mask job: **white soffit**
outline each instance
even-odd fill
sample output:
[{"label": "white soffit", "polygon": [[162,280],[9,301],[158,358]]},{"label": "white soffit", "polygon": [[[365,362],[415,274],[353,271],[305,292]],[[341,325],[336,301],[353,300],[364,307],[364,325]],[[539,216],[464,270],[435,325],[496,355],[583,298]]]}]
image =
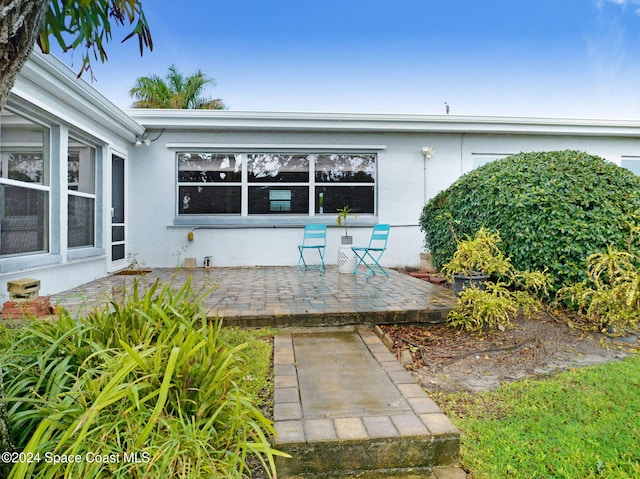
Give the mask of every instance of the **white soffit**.
[{"label": "white soffit", "polygon": [[201,110],[130,109],[125,111],[133,118],[148,129],[236,131],[254,131],[258,130],[384,132],[509,134],[540,135],[640,137],[640,121],[610,120],[497,117],[481,116],[383,114],[287,112],[268,112]]}]

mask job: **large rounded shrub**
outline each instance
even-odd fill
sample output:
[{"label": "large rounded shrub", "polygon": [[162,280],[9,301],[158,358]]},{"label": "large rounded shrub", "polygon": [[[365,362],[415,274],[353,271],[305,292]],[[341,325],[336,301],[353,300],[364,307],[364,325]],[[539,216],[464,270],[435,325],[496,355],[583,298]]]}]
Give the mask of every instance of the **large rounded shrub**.
[{"label": "large rounded shrub", "polygon": [[482,226],[500,232],[504,252],[510,256],[515,267],[519,269],[540,270],[547,268],[553,278],[554,288],[586,279],[585,262],[588,255],[608,249],[608,244],[626,250],[631,240],[637,248],[640,238],[632,238],[629,225],[640,225],[640,179],[627,170],[595,156],[576,151],[545,152],[521,153],[487,164],[461,177],[454,184],[431,199],[423,208],[420,223],[427,245],[431,250],[435,266],[439,267],[452,256],[456,248],[456,237],[472,236]]}]

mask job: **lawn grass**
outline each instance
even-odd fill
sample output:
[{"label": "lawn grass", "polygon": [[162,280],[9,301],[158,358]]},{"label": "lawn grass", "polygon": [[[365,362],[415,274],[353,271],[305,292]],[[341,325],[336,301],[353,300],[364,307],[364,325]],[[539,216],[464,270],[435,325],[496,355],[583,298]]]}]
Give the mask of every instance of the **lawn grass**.
[{"label": "lawn grass", "polygon": [[232,347],[246,342],[248,346],[237,354],[236,359],[241,362],[246,373],[243,384],[244,388],[257,402],[265,412],[271,407],[270,403],[273,395],[273,378],[271,361],[273,352],[272,341],[277,330],[271,328],[253,329],[244,329],[237,327],[225,327],[220,330],[222,340],[228,342]]},{"label": "lawn grass", "polygon": [[471,470],[474,479],[508,478],[557,478],[578,479],[587,478],[610,479],[640,478],[640,356],[633,356],[624,360],[599,366],[572,370],[547,379],[526,380],[502,386],[496,391],[476,394],[460,393],[439,395],[436,399],[444,411],[463,432],[462,449],[462,463]]}]

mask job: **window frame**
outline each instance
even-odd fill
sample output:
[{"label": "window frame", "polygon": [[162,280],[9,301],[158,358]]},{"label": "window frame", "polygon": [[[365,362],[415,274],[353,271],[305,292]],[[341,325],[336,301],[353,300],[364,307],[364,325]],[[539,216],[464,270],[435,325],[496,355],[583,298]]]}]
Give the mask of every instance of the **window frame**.
[{"label": "window frame", "polygon": [[[244,162],[243,155],[235,153],[202,151],[195,152],[191,151],[178,151],[175,156],[176,176],[175,175],[176,185],[176,209],[175,213],[176,217],[182,216],[187,217],[216,216],[236,216],[242,214],[242,187],[244,171],[244,165],[241,164],[240,181],[233,179],[229,181],[204,181],[200,182],[194,181],[180,181],[181,171],[190,171],[180,169],[181,155],[212,155],[218,158],[227,156],[232,157],[234,162]],[[180,213],[182,201],[181,188],[191,188],[203,185],[206,188],[216,188],[239,189],[240,197],[240,208],[238,213],[198,213],[190,214]],[[212,170],[218,172],[220,170]]]},{"label": "window frame", "polygon": [[[31,116],[7,107],[0,112],[3,115],[8,113],[19,118],[27,123],[27,131],[37,129],[39,137],[41,134],[41,141],[32,144],[29,139],[19,139],[2,142],[0,137],[0,161],[2,165],[0,177],[0,183],[1,187],[19,188],[31,191],[42,192],[44,196],[43,214],[44,222],[41,233],[43,244],[43,248],[0,255],[0,270],[13,269],[11,265],[15,262],[21,262],[24,257],[32,258],[37,256],[50,255],[52,251],[52,201],[53,196],[52,179],[52,170],[54,161],[52,148],[53,138],[53,130],[51,125],[37,120]],[[42,158],[42,182],[37,182],[22,181],[9,178],[8,164],[10,154],[28,154],[38,153]]]},{"label": "window frame", "polygon": [[631,172],[635,175],[640,175],[640,156],[624,155],[621,156],[620,165],[621,167],[626,169]]},{"label": "window frame", "polygon": [[[19,116],[25,123],[26,128],[36,127],[45,132],[42,149],[47,159],[45,163],[45,185],[6,179],[0,180],[3,184],[22,187],[27,185],[35,190],[45,190],[47,194],[44,216],[46,223],[46,250],[33,251],[0,256],[0,274],[12,274],[18,271],[36,269],[78,261],[91,260],[104,256],[104,231],[102,217],[105,205],[104,190],[104,157],[113,148],[99,138],[92,135],[79,126],[70,129],[59,117],[40,110],[34,110],[31,104],[10,96],[0,114],[0,128],[6,133],[1,124],[5,123],[7,114]],[[68,248],[68,213],[67,208],[68,194],[68,149],[70,138],[72,142],[85,144],[95,150],[94,246]],[[15,136],[16,140],[5,136],[4,143],[0,145],[5,150],[14,149],[15,144],[20,142],[20,136]],[[33,145],[29,145],[24,151],[33,149]]]},{"label": "window frame", "polygon": [[[67,180],[66,184],[67,208],[69,208],[71,198],[82,198],[92,200],[93,204],[93,230],[91,234],[92,243],[88,244],[73,246],[69,245],[70,235],[70,224],[69,220],[70,216],[67,211],[67,249],[71,252],[83,249],[93,249],[97,247],[98,235],[98,197],[97,193],[98,185],[98,169],[99,161],[98,157],[99,147],[86,142],[74,136],[73,132],[69,132],[66,158],[67,162]],[[89,151],[90,169],[91,183],[90,188],[92,192],[71,189],[71,186],[77,185],[79,189],[82,183],[81,179],[76,183],[69,183],[68,179],[69,171],[68,172],[69,157],[73,151],[85,149]],[[82,163],[81,156],[79,159],[79,167]],[[83,170],[79,170],[81,175]]]},{"label": "window frame", "polygon": [[[168,143],[166,148],[174,150],[175,182],[175,209],[174,226],[189,225],[197,226],[208,225],[224,227],[229,226],[249,227],[296,226],[312,223],[334,223],[337,212],[326,211],[323,215],[316,212],[316,183],[315,160],[318,156],[339,155],[361,155],[372,156],[375,166],[374,180],[369,183],[356,182],[350,183],[335,182],[335,186],[373,187],[373,212],[359,213],[354,225],[372,225],[377,223],[379,186],[378,175],[380,156],[379,151],[386,149],[386,145],[355,145],[351,147],[339,146],[313,145],[314,149],[285,147],[270,145],[253,145],[244,148],[231,145],[179,144]],[[191,183],[179,182],[179,156],[186,154],[207,154],[241,156],[241,214],[200,214],[188,215],[180,213],[180,187]],[[261,155],[274,155],[305,156],[309,159],[307,182],[266,181],[262,182],[249,181],[248,165],[250,156]],[[308,192],[307,212],[301,213],[249,213],[249,187],[266,186],[281,190],[291,187],[305,187]],[[219,183],[218,186],[230,185],[230,183]],[[211,183],[204,183],[208,186],[216,186]]]}]

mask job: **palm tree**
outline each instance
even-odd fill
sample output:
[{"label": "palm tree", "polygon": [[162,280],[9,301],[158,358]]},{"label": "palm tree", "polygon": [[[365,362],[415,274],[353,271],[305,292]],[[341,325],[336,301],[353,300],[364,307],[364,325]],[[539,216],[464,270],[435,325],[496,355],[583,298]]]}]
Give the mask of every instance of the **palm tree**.
[{"label": "palm tree", "polygon": [[221,110],[227,108],[221,99],[212,99],[201,95],[207,84],[215,85],[215,79],[206,77],[200,69],[186,78],[177,70],[175,66],[171,65],[168,70],[166,80],[157,75],[146,76],[137,78],[135,85],[128,93],[137,100],[132,104],[134,108],[196,109],[212,109]]}]

